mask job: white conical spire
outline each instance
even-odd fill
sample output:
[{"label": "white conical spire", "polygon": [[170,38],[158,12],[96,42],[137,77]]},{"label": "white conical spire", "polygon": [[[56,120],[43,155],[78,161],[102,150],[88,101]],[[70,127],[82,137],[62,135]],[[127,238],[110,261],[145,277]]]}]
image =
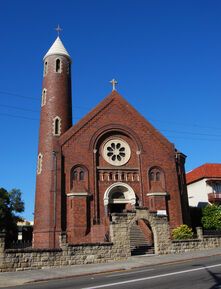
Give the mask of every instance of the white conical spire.
[{"label": "white conical spire", "polygon": [[50,55],[62,55],[67,56],[71,61],[71,58],[64,46],[61,40],[58,35],[55,41],[46,54],[43,59],[44,59]]}]

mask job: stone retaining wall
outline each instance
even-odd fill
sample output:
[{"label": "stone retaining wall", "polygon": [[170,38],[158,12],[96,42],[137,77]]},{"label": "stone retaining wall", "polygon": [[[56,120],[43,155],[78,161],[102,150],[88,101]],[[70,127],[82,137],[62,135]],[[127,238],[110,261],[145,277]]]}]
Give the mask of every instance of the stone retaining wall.
[{"label": "stone retaining wall", "polygon": [[74,244],[76,245],[67,244],[66,235],[62,234],[60,237],[60,249],[35,249],[31,248],[27,249],[5,249],[5,234],[0,233],[0,272],[11,271],[16,271],[36,269],[57,266],[64,266],[82,264],[87,264],[107,262],[127,259],[131,255],[130,246],[130,229],[134,222],[140,219],[148,221],[153,231],[154,241],[155,253],[159,255],[173,253],[180,253],[192,251],[220,247],[221,249],[221,236],[203,236],[202,228],[197,228],[197,239],[176,241],[171,241],[169,227],[166,218],[162,217],[158,217],[143,210],[139,210],[138,212],[119,214],[114,214],[112,217],[112,221],[110,227],[110,237],[112,242],[106,243],[84,244]]},{"label": "stone retaining wall", "polygon": [[0,272],[11,271],[17,271],[26,270],[37,269],[56,266],[60,267],[61,266],[96,263],[107,262],[113,260],[121,260],[126,257],[121,254],[117,251],[112,243],[99,243],[95,244],[85,244],[69,246],[65,248],[48,250],[50,249],[9,249],[5,250],[3,258],[0,261]]},{"label": "stone retaining wall", "polygon": [[182,240],[177,241],[179,240],[174,241],[174,239],[171,243],[171,246],[170,253],[181,253],[193,251],[198,250],[208,249],[215,248],[221,248],[221,236],[203,236],[200,240],[198,236],[198,239]]}]

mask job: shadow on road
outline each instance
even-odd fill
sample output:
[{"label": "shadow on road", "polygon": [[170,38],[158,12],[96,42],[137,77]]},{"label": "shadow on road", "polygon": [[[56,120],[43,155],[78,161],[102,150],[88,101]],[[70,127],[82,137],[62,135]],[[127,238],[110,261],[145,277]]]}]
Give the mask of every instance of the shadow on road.
[{"label": "shadow on road", "polygon": [[212,287],[208,288],[209,289],[221,289],[221,273],[214,273],[209,270],[204,264],[196,264],[192,266],[197,267],[204,267],[206,272],[211,276],[209,277],[212,277],[215,282],[214,286],[213,284]]},{"label": "shadow on road", "polygon": [[205,268],[205,269],[213,279],[215,282],[215,284],[211,287],[208,289],[220,289],[221,287],[221,273],[215,273],[211,272],[208,268]]}]

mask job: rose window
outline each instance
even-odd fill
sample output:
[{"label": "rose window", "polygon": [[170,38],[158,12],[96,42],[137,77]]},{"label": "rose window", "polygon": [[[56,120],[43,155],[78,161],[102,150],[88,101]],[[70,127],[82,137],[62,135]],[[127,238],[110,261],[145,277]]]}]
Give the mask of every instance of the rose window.
[{"label": "rose window", "polygon": [[103,152],[103,156],[106,161],[113,165],[119,166],[124,164],[127,163],[130,158],[131,153],[129,145],[124,141],[119,139],[112,139],[114,140],[109,140],[104,146]]}]

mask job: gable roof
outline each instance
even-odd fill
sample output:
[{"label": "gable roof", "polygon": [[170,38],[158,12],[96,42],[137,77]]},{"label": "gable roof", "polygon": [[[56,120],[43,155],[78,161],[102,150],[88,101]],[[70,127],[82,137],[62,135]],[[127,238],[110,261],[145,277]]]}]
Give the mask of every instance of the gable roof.
[{"label": "gable roof", "polygon": [[156,129],[155,129],[153,125],[148,122],[136,109],[115,90],[114,90],[105,98],[92,110],[87,114],[73,126],[63,134],[60,137],[60,144],[62,145],[66,143],[72,136],[89,123],[89,121],[96,117],[103,109],[115,102],[119,103],[125,107],[130,113],[135,114],[151,133],[165,146],[170,149],[174,145]]},{"label": "gable roof", "polygon": [[186,174],[186,180],[187,184],[189,184],[197,181],[204,178],[221,178],[221,164],[207,163],[199,167],[198,167],[191,171]]}]

